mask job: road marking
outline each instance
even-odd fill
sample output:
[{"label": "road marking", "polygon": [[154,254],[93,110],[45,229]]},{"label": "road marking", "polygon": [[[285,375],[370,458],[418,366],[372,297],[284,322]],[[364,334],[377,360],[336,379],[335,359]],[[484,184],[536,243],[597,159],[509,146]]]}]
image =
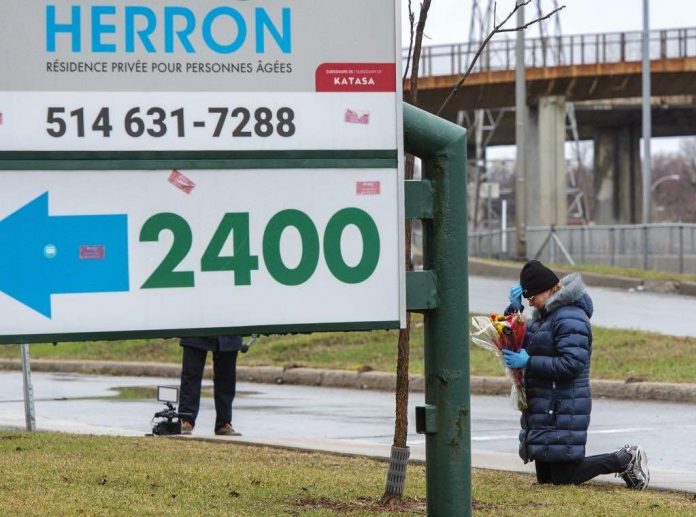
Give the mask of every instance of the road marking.
[{"label": "road marking", "polygon": [[501,435],[479,436],[472,436],[471,439],[473,441],[490,441],[501,440],[518,439],[518,434],[511,435]]}]

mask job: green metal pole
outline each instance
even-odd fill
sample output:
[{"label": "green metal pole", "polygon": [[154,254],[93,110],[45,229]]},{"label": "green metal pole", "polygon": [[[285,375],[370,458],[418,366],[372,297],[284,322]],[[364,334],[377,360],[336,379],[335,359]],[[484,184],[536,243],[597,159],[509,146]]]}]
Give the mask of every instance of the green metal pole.
[{"label": "green metal pole", "polygon": [[463,128],[405,103],[404,110],[405,150],[423,159],[424,178],[431,182],[433,190],[433,217],[431,221],[424,221],[424,268],[434,272],[437,295],[437,308],[425,311],[425,406],[417,410],[417,426],[426,436],[426,482],[428,515],[447,517],[472,514],[471,478],[470,377],[469,357],[467,219],[466,133]]}]

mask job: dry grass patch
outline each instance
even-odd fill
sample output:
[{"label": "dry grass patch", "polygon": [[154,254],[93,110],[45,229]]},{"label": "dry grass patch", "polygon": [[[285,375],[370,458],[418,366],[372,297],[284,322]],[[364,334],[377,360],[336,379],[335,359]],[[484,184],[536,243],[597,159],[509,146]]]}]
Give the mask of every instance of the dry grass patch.
[{"label": "dry grass patch", "polygon": [[[231,442],[218,443],[160,438],[130,438],[83,436],[55,433],[0,433],[0,467],[6,474],[0,482],[0,515],[232,515],[236,516],[425,515],[425,474],[423,465],[411,464],[404,499],[393,505],[380,505],[387,467],[386,462],[318,453],[306,453],[242,445]],[[474,507],[476,515],[495,516],[532,515],[536,516],[583,515],[639,516],[644,515],[696,515],[696,502],[692,495],[654,491],[636,492],[613,486],[553,487],[536,485],[532,476],[477,469],[474,473]]]}]

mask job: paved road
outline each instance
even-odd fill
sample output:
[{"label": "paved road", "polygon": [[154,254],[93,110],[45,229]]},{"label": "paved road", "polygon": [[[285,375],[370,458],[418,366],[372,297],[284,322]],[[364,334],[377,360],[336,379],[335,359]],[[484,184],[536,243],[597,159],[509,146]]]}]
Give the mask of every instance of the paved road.
[{"label": "paved road", "polygon": [[[382,392],[240,383],[235,404],[234,424],[247,441],[379,456],[388,456],[393,429],[393,394]],[[595,400],[587,454],[612,451],[626,443],[638,442],[646,447],[653,473],[653,485],[696,492],[696,450],[691,446],[696,428],[696,406],[681,404]],[[129,377],[83,376],[71,374],[33,373],[36,402],[37,425],[40,430],[55,430],[84,433],[128,435],[135,436],[149,433],[151,416],[162,406],[155,401],[124,401],[94,398],[113,396],[116,386],[139,386],[172,385],[172,379]],[[530,470],[531,465],[524,467],[517,456],[517,414],[506,397],[474,396],[472,400],[472,434],[473,462],[475,466],[513,470]],[[5,426],[24,427],[21,372],[0,372],[0,382],[4,388],[0,398],[0,420]],[[212,399],[204,397],[195,436],[213,437],[214,412]],[[424,459],[424,438],[414,433],[412,421],[408,440],[415,459]],[[413,394],[411,406],[423,403],[423,394]]]},{"label": "paved road", "polygon": [[[696,324],[690,315],[696,314],[696,297],[654,293],[595,287],[591,287],[587,289],[593,300],[595,308],[592,323],[599,326],[618,328],[646,330],[677,336],[696,336]],[[485,277],[471,276],[469,280],[470,284],[470,311],[481,313],[502,312],[507,304],[507,294],[512,281]]]}]

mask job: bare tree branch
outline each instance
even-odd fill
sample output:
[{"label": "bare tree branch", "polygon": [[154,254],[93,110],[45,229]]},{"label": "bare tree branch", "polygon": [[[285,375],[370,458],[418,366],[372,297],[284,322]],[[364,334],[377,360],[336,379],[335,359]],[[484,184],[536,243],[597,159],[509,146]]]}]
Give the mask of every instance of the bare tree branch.
[{"label": "bare tree branch", "polygon": [[411,0],[408,0],[408,4],[410,32],[410,38],[406,65],[403,73],[402,82],[405,82],[408,75],[413,49],[414,35],[414,31],[415,15],[412,8]]},{"label": "bare tree branch", "polygon": [[516,28],[501,29],[498,31],[499,33],[508,32],[513,32],[523,30],[534,24],[548,19],[555,14],[565,8],[565,5],[564,5],[557,8],[545,15],[537,18],[521,26],[515,27]]},{"label": "bare tree branch", "polygon": [[511,12],[507,15],[503,21],[496,25],[494,27],[481,44],[478,49],[467,69],[438,110],[436,114],[440,115],[444,110],[451,100],[459,91],[464,82],[470,74],[483,51],[489,42],[495,34],[503,32],[511,32],[523,30],[532,25],[547,19],[565,8],[565,4],[553,10],[546,15],[535,19],[521,26],[504,30],[503,27],[521,7],[528,5],[533,0],[518,0]]},{"label": "bare tree branch", "polygon": [[416,32],[413,56],[412,70],[410,84],[410,90],[409,95],[411,104],[417,105],[417,91],[419,67],[423,35],[431,0],[424,0],[421,4],[418,22],[416,26]]}]

